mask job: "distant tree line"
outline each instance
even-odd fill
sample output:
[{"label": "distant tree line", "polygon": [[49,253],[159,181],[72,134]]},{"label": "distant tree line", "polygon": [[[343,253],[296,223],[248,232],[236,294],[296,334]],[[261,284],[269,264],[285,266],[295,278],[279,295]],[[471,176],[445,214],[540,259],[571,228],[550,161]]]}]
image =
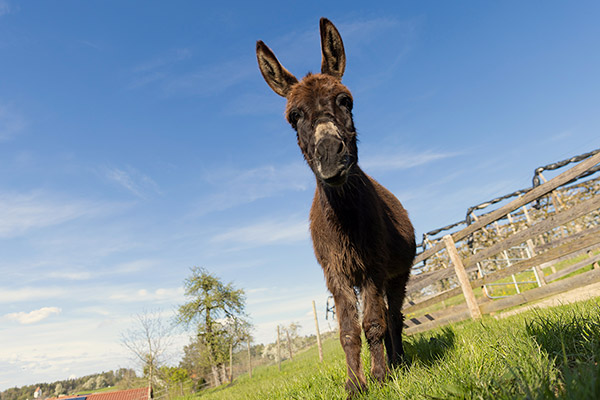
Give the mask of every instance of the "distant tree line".
[{"label": "distant tree line", "polygon": [[95,390],[110,387],[118,387],[124,389],[140,386],[140,380],[133,369],[127,368],[121,368],[117,370],[104,372],[85,376],[73,379],[63,380],[50,383],[41,383],[19,387],[10,388],[0,393],[0,400],[33,400],[35,391],[39,386],[43,394],[40,399],[55,397],[65,394],[90,393]]},{"label": "distant tree line", "polygon": [[[250,368],[280,359],[293,358],[293,354],[315,343],[317,339],[314,335],[303,337],[298,334],[300,325],[296,323],[279,327],[282,337],[279,351],[276,343],[252,345],[252,327],[245,312],[245,294],[243,290],[235,288],[232,283],[225,284],[217,277],[203,268],[194,267],[184,283],[186,302],[179,307],[174,321],[165,321],[165,314],[157,310],[144,312],[135,316],[133,326],[121,335],[121,343],[133,356],[142,375],[138,377],[133,369],[125,368],[52,383],[44,383],[8,389],[0,394],[0,400],[34,400],[34,392],[39,385],[43,395],[35,400],[43,400],[50,397],[88,393],[105,388],[126,389],[152,386],[155,399],[168,400],[191,394],[210,386],[215,387],[232,381],[234,377],[249,372]],[[173,347],[174,329],[178,326],[184,326],[189,333],[189,343],[183,349],[183,356],[176,367],[173,362]]]}]

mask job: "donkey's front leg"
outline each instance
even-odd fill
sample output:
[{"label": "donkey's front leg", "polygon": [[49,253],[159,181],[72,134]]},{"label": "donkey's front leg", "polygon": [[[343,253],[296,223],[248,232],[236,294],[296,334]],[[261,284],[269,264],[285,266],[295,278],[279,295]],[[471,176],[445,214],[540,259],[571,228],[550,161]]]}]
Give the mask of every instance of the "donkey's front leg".
[{"label": "donkey's front leg", "polygon": [[387,331],[387,309],[382,291],[383,285],[375,283],[369,280],[362,289],[363,303],[364,310],[363,317],[363,327],[371,355],[371,374],[377,381],[382,382],[385,380],[388,371],[385,359],[383,342]]},{"label": "donkey's front leg", "polygon": [[359,322],[357,306],[357,299],[353,288],[349,285],[342,287],[338,287],[332,290],[338,319],[340,335],[340,341],[346,356],[347,369],[349,378],[346,383],[346,389],[349,394],[348,398],[352,398],[356,394],[366,390],[366,381],[362,370],[360,358],[361,346],[361,330]]}]

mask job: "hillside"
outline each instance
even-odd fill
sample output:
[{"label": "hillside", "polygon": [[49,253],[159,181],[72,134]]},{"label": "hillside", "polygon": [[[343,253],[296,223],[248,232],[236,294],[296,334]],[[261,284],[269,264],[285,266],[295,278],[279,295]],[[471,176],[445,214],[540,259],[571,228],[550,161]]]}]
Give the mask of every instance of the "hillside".
[{"label": "hillside", "polygon": [[[367,394],[361,399],[460,399],[467,398],[500,399],[528,398],[535,399],[600,399],[600,301],[596,299],[578,303],[540,310],[533,310],[499,320],[488,316],[478,323],[470,321],[412,336],[404,340],[410,368],[395,371],[388,383],[382,386],[372,383]],[[315,347],[282,364],[281,373],[276,366],[256,368],[251,380],[248,376],[239,377],[233,384],[202,392],[198,395],[204,400],[233,399],[345,399],[343,384],[346,372],[343,353],[337,339],[329,339],[324,342],[324,364],[319,363]],[[367,352],[363,349],[363,362],[368,366]]]}]

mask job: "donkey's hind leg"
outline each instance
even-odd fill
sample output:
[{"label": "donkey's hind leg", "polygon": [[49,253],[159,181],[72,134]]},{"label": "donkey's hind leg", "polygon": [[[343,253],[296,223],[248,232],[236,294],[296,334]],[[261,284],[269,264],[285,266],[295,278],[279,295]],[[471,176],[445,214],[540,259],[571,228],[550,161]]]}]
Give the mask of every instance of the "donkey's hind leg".
[{"label": "donkey's hind leg", "polygon": [[388,281],[386,287],[386,294],[388,305],[388,322],[389,324],[386,336],[386,347],[388,363],[391,367],[398,367],[404,360],[404,353],[402,341],[402,331],[404,323],[404,317],[401,311],[405,295],[405,287],[409,275],[397,277]]}]

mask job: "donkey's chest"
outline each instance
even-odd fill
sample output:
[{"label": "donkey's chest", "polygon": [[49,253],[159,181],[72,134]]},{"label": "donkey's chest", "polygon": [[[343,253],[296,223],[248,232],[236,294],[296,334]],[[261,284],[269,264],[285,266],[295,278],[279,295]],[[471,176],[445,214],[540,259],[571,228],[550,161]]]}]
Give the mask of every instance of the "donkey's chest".
[{"label": "donkey's chest", "polygon": [[320,224],[312,224],[311,231],[316,258],[321,265],[326,276],[332,275],[344,276],[354,285],[360,286],[365,277],[383,273],[385,264],[387,263],[388,253],[381,245],[382,241],[379,234],[368,226],[358,227],[354,230],[345,230],[336,224],[328,224],[324,227]]}]

